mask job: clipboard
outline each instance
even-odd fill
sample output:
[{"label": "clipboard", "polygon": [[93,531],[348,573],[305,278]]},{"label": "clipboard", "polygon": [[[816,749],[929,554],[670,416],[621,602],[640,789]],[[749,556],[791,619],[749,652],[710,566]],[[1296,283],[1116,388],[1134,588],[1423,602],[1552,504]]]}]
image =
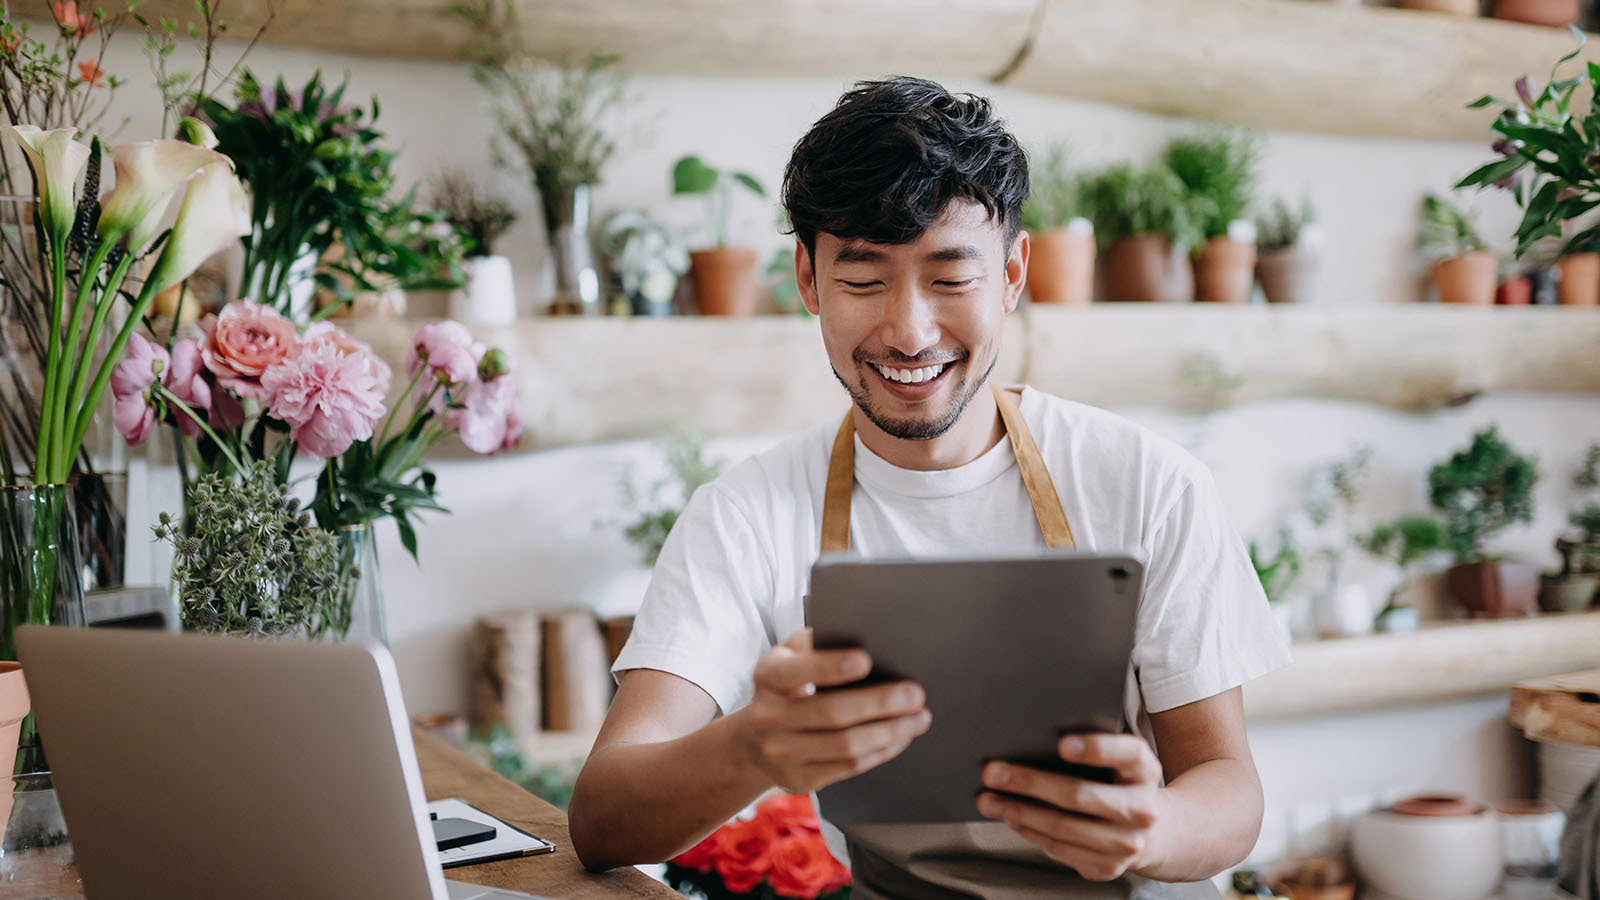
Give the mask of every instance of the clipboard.
[{"label": "clipboard", "polygon": [[448,798],[427,803],[427,810],[440,818],[455,817],[490,826],[496,829],[496,835],[492,839],[437,852],[442,867],[446,869],[473,864],[550,853],[556,849],[553,843],[528,833],[472,806],[459,798]]}]

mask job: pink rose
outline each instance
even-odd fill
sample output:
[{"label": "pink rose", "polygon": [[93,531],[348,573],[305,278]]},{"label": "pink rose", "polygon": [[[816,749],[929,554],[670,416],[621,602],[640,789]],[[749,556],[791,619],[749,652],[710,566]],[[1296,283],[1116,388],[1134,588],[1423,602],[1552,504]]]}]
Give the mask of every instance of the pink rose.
[{"label": "pink rose", "polygon": [[459,406],[454,406],[444,411],[444,424],[459,431],[461,440],[470,449],[479,454],[495,453],[510,446],[520,433],[523,423],[517,407],[516,385],[513,379],[507,375],[490,381],[472,381],[452,395]]},{"label": "pink rose", "polygon": [[[198,342],[193,339],[186,339],[174,345],[171,352],[171,367],[166,381],[169,391],[179,400],[186,404],[198,413],[212,410],[212,391],[204,376],[206,371]],[[179,427],[189,438],[198,438],[202,432],[199,423],[180,410],[175,409],[174,413]]]},{"label": "pink rose", "polygon": [[114,398],[113,417],[114,425],[130,445],[138,445],[147,438],[155,422],[154,393],[153,386],[164,380],[170,368],[170,357],[165,349],[135,333],[131,337],[124,358],[113,368],[110,383]]},{"label": "pink rose", "polygon": [[478,360],[472,349],[473,338],[466,328],[458,322],[447,320],[422,326],[415,335],[407,366],[408,377],[414,377],[424,365],[429,367],[438,381],[447,385],[459,385],[472,380],[475,374]]},{"label": "pink rose", "polygon": [[364,355],[345,355],[331,341],[319,340],[267,370],[261,381],[269,414],[290,425],[290,437],[309,453],[326,458],[343,454],[354,441],[369,439],[383,411],[384,392]]},{"label": "pink rose", "polygon": [[293,323],[271,308],[246,300],[239,300],[225,306],[220,316],[208,315],[198,323],[204,334],[200,347],[205,364],[216,376],[219,384],[246,398],[260,398],[262,393],[260,380],[267,369],[291,355],[299,342]]},{"label": "pink rose", "polygon": [[346,356],[361,356],[365,358],[369,370],[378,381],[382,392],[386,395],[391,385],[392,374],[390,367],[374,353],[369,345],[353,338],[347,332],[330,322],[322,321],[311,324],[300,336],[301,345],[322,341],[330,343]]}]

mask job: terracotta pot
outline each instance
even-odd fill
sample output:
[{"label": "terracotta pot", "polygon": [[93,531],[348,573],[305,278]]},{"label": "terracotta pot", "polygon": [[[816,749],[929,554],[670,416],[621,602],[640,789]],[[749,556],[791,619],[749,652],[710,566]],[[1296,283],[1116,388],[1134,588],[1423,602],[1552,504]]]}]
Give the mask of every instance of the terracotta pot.
[{"label": "terracotta pot", "polygon": [[1580,15],[1580,0],[1497,0],[1491,13],[1495,18],[1551,27],[1563,27],[1576,23]]},{"label": "terracotta pot", "polygon": [[1314,857],[1304,862],[1293,872],[1283,878],[1281,883],[1291,900],[1353,900],[1355,893],[1355,885],[1346,866],[1338,860],[1326,857]]},{"label": "terracotta pot", "polygon": [[[20,662],[0,662],[0,760],[5,764],[4,774],[9,775],[18,749],[22,724],[32,706]],[[13,801],[11,786],[8,782],[0,792],[0,837],[2,837],[12,809]]]},{"label": "terracotta pot", "polygon": [[1186,258],[1181,258],[1173,252],[1171,239],[1164,235],[1145,234],[1120,239],[1109,247],[1104,261],[1105,295],[1107,300],[1116,302],[1131,301],[1187,302],[1193,299],[1192,267]]},{"label": "terracotta pot", "polygon": [[1208,240],[1194,260],[1195,276],[1195,301],[1242,304],[1249,301],[1254,282],[1256,248],[1254,244],[1234,241],[1224,237],[1216,237]]},{"label": "terracotta pot", "polygon": [[1084,305],[1092,302],[1096,248],[1093,234],[1074,232],[1064,228],[1046,230],[1030,235],[1031,250],[1027,278],[1027,288],[1033,302]]},{"label": "terracotta pot", "polygon": [[755,249],[741,247],[720,247],[712,249],[691,252],[691,275],[700,314],[710,316],[749,316],[755,314],[759,287],[757,276],[758,255]]},{"label": "terracotta pot", "polygon": [[1479,305],[1489,305],[1493,302],[1497,280],[1498,262],[1492,252],[1481,250],[1467,253],[1449,260],[1438,263],[1431,267],[1429,274],[1438,292],[1440,302]]},{"label": "terracotta pot", "polygon": [[1402,0],[1402,6],[1407,9],[1435,12],[1462,16],[1475,17],[1479,15],[1478,0]]},{"label": "terracotta pot", "polygon": [[1269,303],[1297,303],[1311,300],[1318,259],[1314,253],[1298,246],[1291,246],[1261,254],[1256,262],[1256,276]]},{"label": "terracotta pot", "polygon": [[1518,277],[1502,281],[1496,288],[1495,305],[1529,305],[1532,297],[1532,283],[1527,277]]},{"label": "terracotta pot", "polygon": [[1600,253],[1585,253],[1563,256],[1558,262],[1560,277],[1557,289],[1561,305],[1594,306],[1600,301]]},{"label": "terracotta pot", "polygon": [[1536,567],[1509,559],[1452,566],[1446,574],[1449,593],[1475,618],[1498,618],[1528,615],[1533,612],[1539,591],[1539,574]]},{"label": "terracotta pot", "polygon": [[1600,584],[1600,574],[1581,573],[1562,576],[1542,576],[1538,602],[1541,609],[1551,612],[1572,612],[1586,610],[1592,605]]}]

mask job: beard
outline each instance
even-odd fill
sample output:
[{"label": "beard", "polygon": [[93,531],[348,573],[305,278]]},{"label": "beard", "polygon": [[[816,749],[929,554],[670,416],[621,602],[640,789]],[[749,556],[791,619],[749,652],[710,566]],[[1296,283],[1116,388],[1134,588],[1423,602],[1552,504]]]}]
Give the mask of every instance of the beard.
[{"label": "beard", "polygon": [[[872,403],[865,381],[872,376],[864,372],[860,383],[853,385],[844,379],[835,368],[831,370],[857,406],[876,427],[892,437],[904,440],[925,441],[941,437],[958,421],[970,402],[988,380],[997,361],[997,355],[979,379],[967,378],[953,386],[953,398],[945,409],[923,418],[895,418],[886,414]],[[858,350],[854,358],[860,372],[870,366]],[[950,366],[966,365],[971,361],[970,356]],[[916,361],[907,361],[906,367],[916,367]],[[970,371],[964,370],[969,377]]]}]

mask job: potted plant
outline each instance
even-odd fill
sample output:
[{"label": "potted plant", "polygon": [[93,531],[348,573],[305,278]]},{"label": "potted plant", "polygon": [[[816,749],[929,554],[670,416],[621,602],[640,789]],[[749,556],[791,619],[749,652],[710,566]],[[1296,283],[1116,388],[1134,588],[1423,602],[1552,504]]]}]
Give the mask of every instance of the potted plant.
[{"label": "potted plant", "polygon": [[1489,251],[1466,214],[1438,195],[1430,192],[1423,196],[1417,248],[1437,291],[1440,302],[1487,305],[1493,302],[1499,264],[1495,255]]},{"label": "potted plant", "polygon": [[442,171],[431,184],[431,204],[465,239],[465,290],[452,296],[451,317],[473,323],[507,324],[516,318],[516,303],[512,267],[509,258],[494,253],[494,243],[515,223],[516,215],[504,200],[487,192],[461,169]]},{"label": "potted plant", "polygon": [[1277,197],[1268,210],[1256,219],[1257,253],[1256,276],[1269,303],[1286,303],[1307,302],[1313,295],[1320,238],[1314,226],[1315,213],[1308,197],[1303,199],[1298,209],[1291,209],[1283,199]]},{"label": "potted plant", "polygon": [[1491,128],[1498,136],[1491,146],[1498,157],[1464,177],[1456,187],[1494,187],[1509,190],[1524,213],[1515,233],[1517,241],[1514,255],[1521,260],[1539,242],[1559,240],[1560,301],[1568,305],[1595,305],[1600,299],[1600,225],[1589,222],[1569,237],[1567,226],[1600,206],[1600,158],[1593,153],[1596,123],[1592,116],[1576,115],[1570,110],[1574,94],[1581,85],[1591,94],[1600,83],[1600,68],[1587,66],[1584,75],[1558,80],[1559,67],[1578,56],[1588,40],[1581,30],[1571,28],[1579,47],[1558,60],[1542,87],[1526,74],[1516,79],[1512,98],[1486,94],[1469,105],[1471,109],[1497,105],[1502,109]]},{"label": "potted plant", "polygon": [[766,197],[766,191],[756,177],[744,172],[725,172],[708,166],[697,155],[680,158],[673,168],[673,191],[675,195],[699,195],[705,197],[712,234],[712,246],[690,252],[690,273],[701,315],[749,316],[755,313],[759,285],[757,276],[758,254],[754,248],[728,245],[733,205],[737,191],[741,187],[760,197]]},{"label": "potted plant", "polygon": [[1361,546],[1369,553],[1392,560],[1400,569],[1401,579],[1389,596],[1386,605],[1376,614],[1375,625],[1379,631],[1394,633],[1414,631],[1417,625],[1417,614],[1415,609],[1401,602],[1400,596],[1411,579],[1409,569],[1416,563],[1446,548],[1447,538],[1444,526],[1436,518],[1413,514],[1377,527],[1360,539]]},{"label": "potted plant", "polygon": [[1196,214],[1193,200],[1183,182],[1167,165],[1157,162],[1141,169],[1123,162],[1089,179],[1083,187],[1087,206],[1094,211],[1094,227],[1100,246],[1106,249],[1103,259],[1105,298],[1110,301],[1188,302],[1194,298],[1193,272],[1187,261],[1187,250],[1199,243],[1201,217]]},{"label": "potted plant", "polygon": [[1205,242],[1195,253],[1195,300],[1200,302],[1247,303],[1254,285],[1257,236],[1254,223],[1241,218],[1253,199],[1260,142],[1251,133],[1218,131],[1203,135],[1174,139],[1167,148],[1165,161],[1187,187],[1201,216],[1200,226]]},{"label": "potted plant", "polygon": [[1022,224],[1031,237],[1026,287],[1033,302],[1078,305],[1088,304],[1093,300],[1095,247],[1092,211],[1086,206],[1082,178],[1069,170],[1067,148],[1059,144],[1051,147],[1041,162],[1030,173],[1030,193],[1022,213]]},{"label": "potted plant", "polygon": [[665,223],[644,210],[614,210],[603,219],[599,229],[598,244],[605,266],[621,297],[630,307],[634,315],[670,315],[680,276],[688,269],[689,258],[678,239]]},{"label": "potted plant", "polygon": [[1540,607],[1548,611],[1572,611],[1586,609],[1593,604],[1600,581],[1600,503],[1595,500],[1596,489],[1600,487],[1600,442],[1589,445],[1584,463],[1573,479],[1574,486],[1587,494],[1588,502],[1570,515],[1569,521],[1574,533],[1556,539],[1555,547],[1562,560],[1562,568],[1557,574],[1545,574],[1541,580]]},{"label": "potted plant", "polygon": [[1491,14],[1494,18],[1550,27],[1561,27],[1570,26],[1577,22],[1580,14],[1579,0],[1496,0]]},{"label": "potted plant", "polygon": [[1444,519],[1447,547],[1456,561],[1446,574],[1450,593],[1472,616],[1495,617],[1523,615],[1532,611],[1538,591],[1538,571],[1528,564],[1490,555],[1485,548],[1487,540],[1514,523],[1531,521],[1533,505],[1532,490],[1537,478],[1535,459],[1519,454],[1501,439],[1495,426],[1475,433],[1469,446],[1436,466],[1429,473],[1429,500]]},{"label": "potted plant", "polygon": [[1249,558],[1261,584],[1271,609],[1286,637],[1290,636],[1290,605],[1288,601],[1289,593],[1297,584],[1302,568],[1302,561],[1290,530],[1286,527],[1279,530],[1278,549],[1269,557],[1253,539],[1248,546]]}]

